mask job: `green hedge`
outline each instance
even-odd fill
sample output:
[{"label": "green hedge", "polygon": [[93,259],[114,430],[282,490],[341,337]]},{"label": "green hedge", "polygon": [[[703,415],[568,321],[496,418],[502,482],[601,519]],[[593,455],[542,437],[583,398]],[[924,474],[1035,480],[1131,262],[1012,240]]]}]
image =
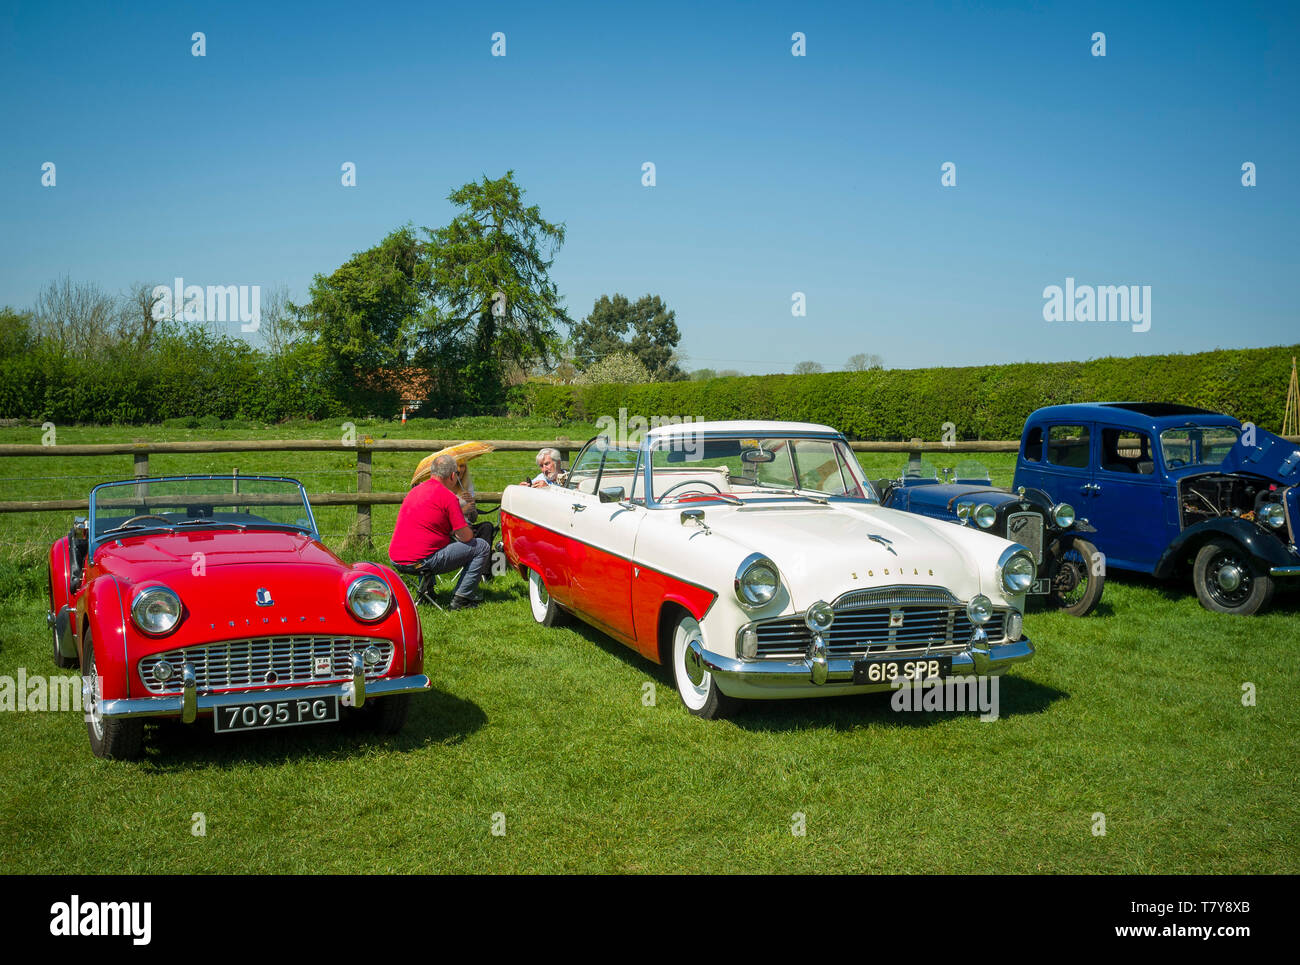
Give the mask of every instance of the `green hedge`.
[{"label": "green hedge", "polygon": [[1185,355],[1110,357],[1083,362],[1027,363],[988,366],[722,378],[705,381],[630,385],[564,386],[530,383],[520,393],[517,412],[564,421],[616,417],[620,408],[643,417],[701,417],[705,419],[774,419],[820,423],[836,427],[851,438],[877,440],[938,439],[944,422],[954,422],[958,439],[1018,439],[1025,417],[1036,408],[1052,404],[1095,401],[1157,401],[1200,406],[1254,422],[1267,429],[1280,432],[1292,357],[1300,354],[1300,344],[1273,348],[1223,350]]}]

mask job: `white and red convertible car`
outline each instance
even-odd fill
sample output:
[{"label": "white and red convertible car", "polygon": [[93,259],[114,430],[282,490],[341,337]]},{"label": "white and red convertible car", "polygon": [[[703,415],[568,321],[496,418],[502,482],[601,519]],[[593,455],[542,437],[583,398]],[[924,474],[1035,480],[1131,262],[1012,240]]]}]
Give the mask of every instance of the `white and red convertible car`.
[{"label": "white and red convertible car", "polygon": [[1034,653],[1021,628],[1025,594],[1037,574],[1027,548],[986,533],[881,507],[843,436],[826,426],[779,422],[717,422],[663,426],[649,431],[638,446],[619,446],[600,436],[587,444],[574,461],[565,486],[510,487],[503,497],[501,520],[506,557],[528,578],[533,616],[545,626],[570,612],[657,662],[671,664],[680,696],[692,713],[711,719],[733,711],[738,700],[888,691],[900,680],[914,684],[953,674],[998,674]]}]

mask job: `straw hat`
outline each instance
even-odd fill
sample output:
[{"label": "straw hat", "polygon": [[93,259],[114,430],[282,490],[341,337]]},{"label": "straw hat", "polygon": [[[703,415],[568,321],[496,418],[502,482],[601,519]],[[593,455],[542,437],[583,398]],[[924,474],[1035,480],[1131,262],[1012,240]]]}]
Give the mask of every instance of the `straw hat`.
[{"label": "straw hat", "polygon": [[476,441],[468,441],[442,449],[433,453],[419,462],[411,481],[411,487],[430,478],[432,464],[439,457],[445,455],[451,456],[457,463],[462,463],[495,450],[493,444]]}]

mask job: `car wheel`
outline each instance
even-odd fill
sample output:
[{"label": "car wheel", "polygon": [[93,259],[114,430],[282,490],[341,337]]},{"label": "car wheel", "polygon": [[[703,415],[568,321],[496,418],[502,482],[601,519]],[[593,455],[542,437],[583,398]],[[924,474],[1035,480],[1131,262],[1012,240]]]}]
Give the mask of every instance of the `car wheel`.
[{"label": "car wheel", "polygon": [[375,733],[388,735],[395,734],[402,730],[407,720],[411,694],[399,694],[391,696],[367,699],[362,707],[355,709],[358,721],[365,729]]},{"label": "car wheel", "polygon": [[1101,555],[1092,543],[1076,538],[1068,543],[1053,542],[1049,550],[1053,561],[1049,578],[1051,587],[1047,596],[1048,605],[1075,616],[1084,616],[1093,610],[1101,598],[1105,578]]},{"label": "car wheel", "polygon": [[143,721],[139,719],[105,719],[101,712],[100,688],[96,684],[98,676],[92,639],[87,635],[84,645],[85,663],[85,675],[83,679],[83,703],[92,753],[97,757],[119,760],[137,759],[141,756],[143,748]]},{"label": "car wheel", "polygon": [[703,642],[699,622],[689,615],[683,615],[673,630],[672,659],[675,682],[683,703],[692,714],[707,719],[718,719],[728,716],[739,709],[741,702],[722,693],[712,675],[695,661],[689,649],[691,641]]},{"label": "car wheel", "polygon": [[564,612],[551,597],[539,572],[530,568],[529,573],[529,598],[531,611],[536,622],[547,627],[563,624]]},{"label": "car wheel", "polygon": [[1206,543],[1198,552],[1195,561],[1193,577],[1198,597],[1205,608],[1214,612],[1248,615],[1256,613],[1265,607],[1273,595],[1274,583],[1270,576],[1255,565],[1249,554],[1235,541],[1224,538],[1215,538]]}]

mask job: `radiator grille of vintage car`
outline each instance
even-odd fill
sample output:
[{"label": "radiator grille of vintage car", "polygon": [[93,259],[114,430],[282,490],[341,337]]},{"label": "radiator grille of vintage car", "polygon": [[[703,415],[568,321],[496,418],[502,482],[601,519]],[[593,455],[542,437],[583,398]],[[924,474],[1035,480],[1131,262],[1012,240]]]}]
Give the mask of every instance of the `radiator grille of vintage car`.
[{"label": "radiator grille of vintage car", "polygon": [[[845,658],[881,653],[947,654],[964,651],[974,630],[963,605],[941,588],[905,587],[849,592],[834,602],[835,621],[825,639],[831,656]],[[800,616],[755,623],[758,658],[790,659],[804,656],[811,641],[811,633]],[[995,610],[984,630],[992,641],[1004,637],[1006,610]]]},{"label": "radiator grille of vintage car", "polygon": [[[393,662],[394,648],[392,641],[383,639],[317,636],[289,636],[230,641],[154,654],[139,661],[140,679],[153,695],[174,695],[182,692],[181,668],[187,662],[193,666],[200,692],[234,688],[312,684],[345,678],[351,674],[351,655],[375,646],[382,656],[379,661],[365,670],[366,679],[373,679],[385,675]],[[174,673],[166,682],[156,679],[155,668],[164,659],[171,665]]]},{"label": "radiator grille of vintage car", "polygon": [[1007,539],[1020,543],[1030,550],[1036,564],[1041,566],[1043,559],[1043,546],[1044,520],[1041,514],[1033,512],[1011,513],[1007,518]]}]

